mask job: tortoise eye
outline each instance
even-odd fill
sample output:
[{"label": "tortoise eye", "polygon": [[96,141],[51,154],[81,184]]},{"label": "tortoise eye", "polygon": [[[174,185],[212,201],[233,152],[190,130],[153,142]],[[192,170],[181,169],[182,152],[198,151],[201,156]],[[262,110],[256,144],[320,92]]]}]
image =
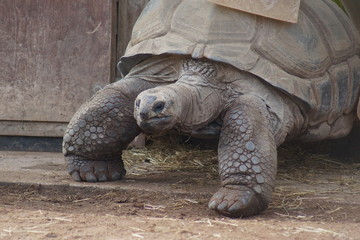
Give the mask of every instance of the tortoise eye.
[{"label": "tortoise eye", "polygon": [[141,100],[140,99],[135,102],[135,106],[138,108],[140,106]]},{"label": "tortoise eye", "polygon": [[159,112],[163,110],[165,106],[165,103],[163,102],[156,102],[158,103],[154,104],[153,109],[153,111],[158,112]]}]

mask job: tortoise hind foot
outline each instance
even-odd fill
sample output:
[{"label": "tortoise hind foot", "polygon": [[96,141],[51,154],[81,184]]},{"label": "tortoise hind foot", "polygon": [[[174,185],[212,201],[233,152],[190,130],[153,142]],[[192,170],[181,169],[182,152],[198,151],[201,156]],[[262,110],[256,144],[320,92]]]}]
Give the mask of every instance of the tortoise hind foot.
[{"label": "tortoise hind foot", "polygon": [[226,216],[233,217],[245,217],[255,215],[266,209],[267,205],[262,202],[257,194],[247,186],[239,185],[228,185],[223,187],[222,187],[214,194],[209,203],[209,208],[216,211],[221,214]]},{"label": "tortoise hind foot", "polygon": [[123,163],[121,159],[110,161],[94,161],[85,159],[79,156],[67,156],[66,159],[66,166],[68,172],[75,181],[99,182],[112,181],[120,180],[126,173]]}]

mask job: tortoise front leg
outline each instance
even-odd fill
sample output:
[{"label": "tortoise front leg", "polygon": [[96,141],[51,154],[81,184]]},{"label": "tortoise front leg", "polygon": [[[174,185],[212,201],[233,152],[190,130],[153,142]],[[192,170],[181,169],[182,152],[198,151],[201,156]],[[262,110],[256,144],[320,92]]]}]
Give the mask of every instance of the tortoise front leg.
[{"label": "tortoise front leg", "polygon": [[222,127],[218,149],[219,168],[222,186],[213,196],[209,203],[209,208],[217,211],[222,214],[234,217],[242,217],[254,215],[264,210],[268,207],[274,187],[277,167],[277,155],[276,146],[270,123],[270,118],[269,113],[265,104],[262,100],[254,96],[240,96],[225,114]]},{"label": "tortoise front leg", "polygon": [[84,181],[93,182],[100,181],[119,180],[125,173],[121,156],[122,152],[128,145],[140,132],[133,115],[133,109],[134,101],[138,94],[144,90],[157,86],[158,84],[142,80],[135,77],[128,77],[115,83],[109,85],[97,93],[86,103],[79,109],[70,122],[63,139],[63,151],[69,173],[75,181]]}]

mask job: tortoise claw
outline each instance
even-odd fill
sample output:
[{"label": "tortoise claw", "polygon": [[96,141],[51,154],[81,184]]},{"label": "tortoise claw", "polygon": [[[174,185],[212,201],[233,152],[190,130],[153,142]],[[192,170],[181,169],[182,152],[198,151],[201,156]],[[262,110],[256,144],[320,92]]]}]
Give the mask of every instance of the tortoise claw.
[{"label": "tortoise claw", "polygon": [[214,194],[209,203],[209,208],[218,212],[223,215],[231,217],[245,217],[257,214],[266,208],[261,202],[257,195],[249,188],[245,186],[238,186],[232,185],[230,186],[226,186],[221,188]]},{"label": "tortoise claw", "polygon": [[74,181],[75,180],[77,182],[81,182],[81,178],[79,173],[76,171],[74,171],[71,173],[70,174]]},{"label": "tortoise claw", "polygon": [[122,160],[104,161],[98,161],[84,160],[76,156],[67,157],[67,169],[69,173],[74,180],[78,182],[82,181],[91,182],[98,182],[113,181],[120,180],[126,173],[125,169],[124,169]]}]

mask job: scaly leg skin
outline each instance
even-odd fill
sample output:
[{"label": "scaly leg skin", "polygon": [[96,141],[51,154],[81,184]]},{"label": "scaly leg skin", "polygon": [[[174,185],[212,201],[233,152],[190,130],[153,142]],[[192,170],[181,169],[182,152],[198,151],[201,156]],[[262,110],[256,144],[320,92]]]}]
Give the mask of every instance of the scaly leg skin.
[{"label": "scaly leg skin", "polygon": [[277,167],[277,157],[276,146],[270,123],[270,118],[269,113],[265,104],[262,100],[254,96],[247,96],[245,95],[238,98],[226,112],[223,121],[223,126],[220,136],[218,152],[220,177],[221,177],[222,187],[213,196],[209,203],[209,208],[217,211],[221,214],[232,217],[244,217],[254,215],[259,213],[267,208],[273,191]]},{"label": "scaly leg skin", "polygon": [[141,91],[160,85],[133,77],[129,77],[109,85],[95,94],[92,98],[79,109],[70,122],[63,139],[63,151],[67,165],[67,170],[75,181],[86,181],[91,182],[116,180],[120,179],[126,174],[121,157],[122,151],[141,132],[133,116],[133,110],[134,100]]}]

